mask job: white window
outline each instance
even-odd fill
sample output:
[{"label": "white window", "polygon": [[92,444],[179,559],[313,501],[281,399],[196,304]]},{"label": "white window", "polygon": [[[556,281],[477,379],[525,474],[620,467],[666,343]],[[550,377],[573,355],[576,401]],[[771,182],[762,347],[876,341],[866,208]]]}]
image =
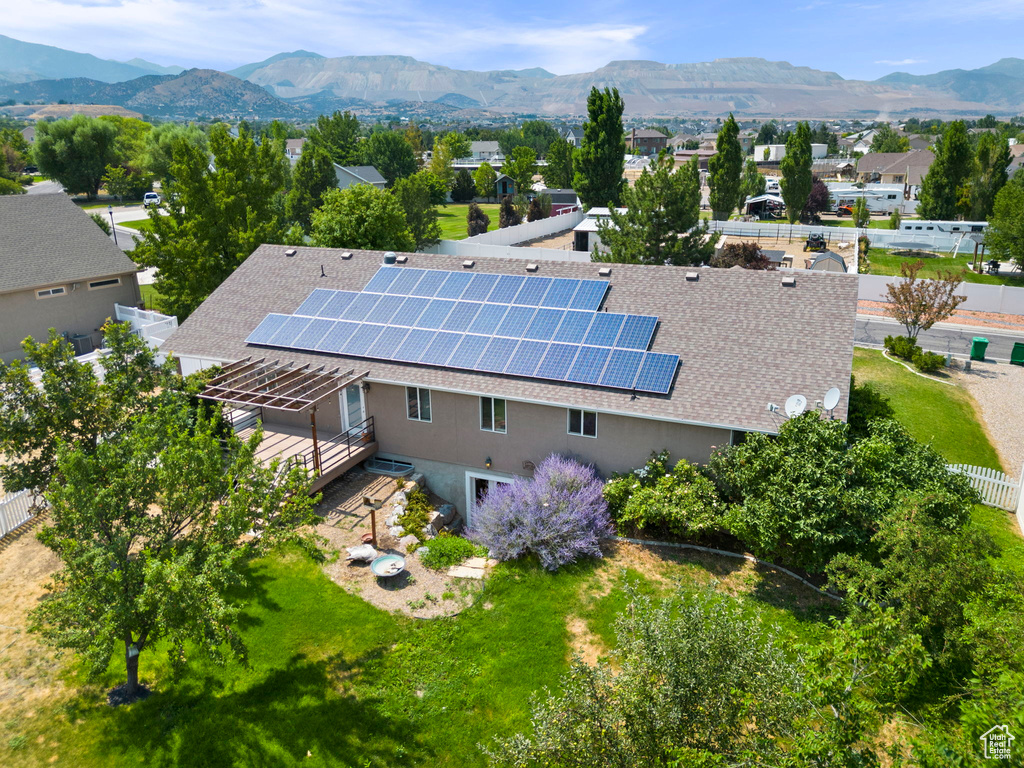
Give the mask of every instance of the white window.
[{"label": "white window", "polygon": [[93,281],[88,284],[90,290],[109,287],[116,286],[121,284],[121,279],[118,277],[96,281]]},{"label": "white window", "polygon": [[411,387],[407,387],[407,412],[409,420],[416,420],[426,422],[431,422],[431,413],[430,390],[423,388]]},{"label": "white window", "polygon": [[480,397],[480,416],[481,430],[494,432],[503,434],[507,432],[506,411],[506,401],[502,399],[486,397]]},{"label": "white window", "polygon": [[568,409],[568,434],[596,438],[597,436],[597,413],[595,412],[578,409]]},{"label": "white window", "polygon": [[46,298],[55,296],[66,295],[66,290],[64,286],[50,288],[37,291],[37,298]]}]

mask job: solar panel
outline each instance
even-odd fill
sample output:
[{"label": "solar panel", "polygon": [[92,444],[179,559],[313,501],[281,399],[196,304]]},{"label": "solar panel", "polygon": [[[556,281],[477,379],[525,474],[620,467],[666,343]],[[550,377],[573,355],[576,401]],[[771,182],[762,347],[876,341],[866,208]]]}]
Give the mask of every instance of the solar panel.
[{"label": "solar panel", "polygon": [[388,287],[385,293],[408,296],[427,270],[417,269],[398,268],[400,273]]},{"label": "solar panel", "polygon": [[504,372],[510,375],[533,376],[541,360],[549,345],[547,342],[525,340],[520,342],[512,356]]},{"label": "solar panel", "polygon": [[347,341],[359,326],[359,323],[344,321],[337,321],[323,339],[315,346],[316,351],[324,352],[334,354],[340,354],[342,349]]},{"label": "solar panel", "polygon": [[495,274],[475,274],[463,293],[460,298],[463,300],[474,301],[484,301],[491,292],[498,281],[499,276]]},{"label": "solar panel", "polygon": [[428,270],[410,292],[410,295],[430,297],[434,297],[437,291],[447,279],[449,273],[444,271]]},{"label": "solar panel", "polygon": [[347,355],[360,356],[365,356],[369,348],[382,332],[385,328],[385,326],[364,323],[355,331],[346,343],[343,349],[342,353]]},{"label": "solar panel", "polygon": [[324,337],[337,321],[323,318],[312,319],[306,328],[298,335],[293,343],[293,346],[302,349],[313,350],[318,342]]},{"label": "solar panel", "polygon": [[269,314],[250,334],[246,339],[246,343],[255,344],[267,344],[272,337],[282,326],[289,316],[280,314]]},{"label": "solar panel", "polygon": [[679,359],[677,355],[658,353],[646,352],[640,370],[637,380],[634,386],[635,390],[665,394],[670,390],[678,365]]},{"label": "solar panel", "polygon": [[495,331],[496,336],[505,336],[517,338],[521,338],[536,311],[535,307],[513,306],[509,308],[502,322]]},{"label": "solar panel", "polygon": [[346,291],[335,291],[334,294],[321,309],[317,312],[317,316],[334,319],[338,319],[356,297],[360,295],[359,293]]},{"label": "solar panel", "polygon": [[553,341],[560,342],[578,344],[582,342],[595,315],[589,312],[567,311],[553,337]]},{"label": "solar panel", "polygon": [[516,305],[535,306],[539,306],[543,297],[553,282],[553,278],[541,277],[527,277],[522,287],[511,302]]},{"label": "solar panel", "polygon": [[620,349],[613,349],[599,383],[604,386],[622,389],[632,389],[641,365],[644,353],[638,350]]},{"label": "solar panel", "polygon": [[611,350],[604,347],[581,346],[578,354],[565,378],[568,381],[589,384],[597,384],[600,379]]},{"label": "solar panel", "polygon": [[523,335],[525,339],[550,340],[553,336],[564,315],[564,311],[559,309],[552,309],[542,308],[537,311]]},{"label": "solar panel", "polygon": [[573,309],[595,311],[599,309],[608,288],[608,283],[601,281],[581,281],[580,285],[573,297],[568,308]]},{"label": "solar panel", "polygon": [[447,272],[448,277],[435,295],[436,298],[455,299],[465,298],[462,295],[468,285],[474,276],[469,273]]},{"label": "solar panel", "polygon": [[573,296],[578,288],[581,281],[567,278],[555,278],[549,289],[542,299],[541,306],[557,308],[568,308]]},{"label": "solar panel", "polygon": [[542,360],[535,373],[536,377],[555,380],[563,380],[568,372],[579,350],[579,345],[551,343],[548,348]]},{"label": "solar panel", "polygon": [[404,327],[394,326],[387,326],[382,330],[380,334],[367,350],[366,356],[371,357],[377,357],[385,359],[391,359],[395,352],[401,345],[405,338],[410,333],[410,329]]},{"label": "solar panel", "polygon": [[296,310],[293,314],[312,316],[317,314],[317,313],[337,291],[319,288],[314,290]]},{"label": "solar panel", "polygon": [[527,278],[520,275],[501,275],[492,291],[488,296],[487,301],[493,303],[508,304],[520,289]]},{"label": "solar panel", "polygon": [[488,343],[491,337],[487,336],[466,334],[463,338],[448,361],[448,367],[473,369]]},{"label": "solar panel", "polygon": [[438,329],[456,305],[456,301],[433,299],[417,320],[415,324],[418,328]]},{"label": "solar panel", "polygon": [[383,295],[363,319],[367,322],[386,324],[392,321],[405,301],[404,297],[392,295]]},{"label": "solar panel", "polygon": [[408,297],[403,302],[400,308],[392,319],[391,324],[396,325],[402,325],[408,327],[413,327],[420,316],[429,304],[431,300],[423,297]]},{"label": "solar panel", "polygon": [[392,360],[407,362],[417,362],[432,339],[436,336],[437,332],[432,330],[418,329],[412,329],[409,333],[405,340],[391,356]]},{"label": "solar panel", "polygon": [[502,372],[508,364],[511,355],[519,341],[515,339],[498,337],[492,337],[485,350],[475,365],[473,370],[491,372]]},{"label": "solar panel", "polygon": [[612,347],[625,320],[625,315],[599,312],[595,314],[591,325],[583,342],[589,345]]},{"label": "solar panel", "polygon": [[308,326],[311,321],[309,317],[290,316],[286,320],[275,334],[267,343],[274,346],[291,346],[298,335]]},{"label": "solar panel", "polygon": [[651,340],[658,321],[657,317],[633,315],[627,315],[624,325],[615,343],[616,347],[632,349],[645,350],[650,346]]},{"label": "solar panel", "polygon": [[461,301],[456,303],[455,307],[442,324],[440,329],[448,331],[465,332],[469,327],[475,317],[483,305],[477,302],[467,302]]},{"label": "solar panel", "polygon": [[385,292],[404,269],[391,266],[383,266],[376,273],[363,290],[366,292]]},{"label": "solar panel", "polygon": [[493,334],[508,310],[508,306],[487,304],[481,308],[468,329],[469,333],[489,335]]},{"label": "solar panel", "polygon": [[461,333],[438,332],[420,357],[419,362],[424,364],[444,366],[448,361],[456,347],[465,336]]},{"label": "solar panel", "polygon": [[373,308],[383,297],[379,294],[359,294],[348,306],[341,315],[341,319],[362,322]]}]

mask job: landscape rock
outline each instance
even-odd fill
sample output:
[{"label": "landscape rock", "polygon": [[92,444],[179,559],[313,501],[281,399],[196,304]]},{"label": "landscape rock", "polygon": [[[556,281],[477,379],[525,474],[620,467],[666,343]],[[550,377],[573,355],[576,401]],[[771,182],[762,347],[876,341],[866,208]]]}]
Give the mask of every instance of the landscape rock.
[{"label": "landscape rock", "polygon": [[420,541],[417,537],[411,534],[401,537],[399,541],[401,546],[408,551],[409,547],[416,545]]},{"label": "landscape rock", "polygon": [[416,472],[409,478],[409,482],[417,486],[418,488],[422,489],[426,488],[424,474]]},{"label": "landscape rock", "polygon": [[435,536],[443,530],[446,524],[444,517],[439,511],[432,511],[429,516],[427,528],[431,533],[432,536]]},{"label": "landscape rock", "polygon": [[437,512],[442,518],[442,525],[450,525],[454,520],[457,514],[454,505],[450,504],[444,504],[437,508]]},{"label": "landscape rock", "polygon": [[397,539],[401,538],[404,532],[404,528],[400,526],[391,526],[389,530],[390,535]]},{"label": "landscape rock", "polygon": [[406,507],[408,503],[408,499],[407,495],[404,490],[402,491],[397,491],[392,498],[393,503],[402,507]]}]

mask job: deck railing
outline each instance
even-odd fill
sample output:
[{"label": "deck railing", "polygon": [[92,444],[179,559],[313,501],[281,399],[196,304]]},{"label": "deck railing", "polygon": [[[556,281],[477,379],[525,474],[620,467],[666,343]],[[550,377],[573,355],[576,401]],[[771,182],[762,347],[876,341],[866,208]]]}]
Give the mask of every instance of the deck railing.
[{"label": "deck railing", "polygon": [[372,416],[331,438],[318,440],[316,446],[294,457],[305,467],[314,473],[321,474],[346,461],[365,446],[375,441],[374,424],[374,417]]}]

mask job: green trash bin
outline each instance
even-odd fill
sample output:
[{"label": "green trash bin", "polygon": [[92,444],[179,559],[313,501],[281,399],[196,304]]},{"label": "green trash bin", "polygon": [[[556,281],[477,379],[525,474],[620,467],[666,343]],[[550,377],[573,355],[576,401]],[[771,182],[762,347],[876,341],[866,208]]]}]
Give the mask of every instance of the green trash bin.
[{"label": "green trash bin", "polygon": [[985,353],[989,342],[987,338],[981,337],[974,337],[972,340],[971,352],[970,357],[973,360],[983,361],[985,357]]},{"label": "green trash bin", "polygon": [[1014,365],[1024,366],[1024,342],[1016,342],[1011,353],[1010,363]]}]

